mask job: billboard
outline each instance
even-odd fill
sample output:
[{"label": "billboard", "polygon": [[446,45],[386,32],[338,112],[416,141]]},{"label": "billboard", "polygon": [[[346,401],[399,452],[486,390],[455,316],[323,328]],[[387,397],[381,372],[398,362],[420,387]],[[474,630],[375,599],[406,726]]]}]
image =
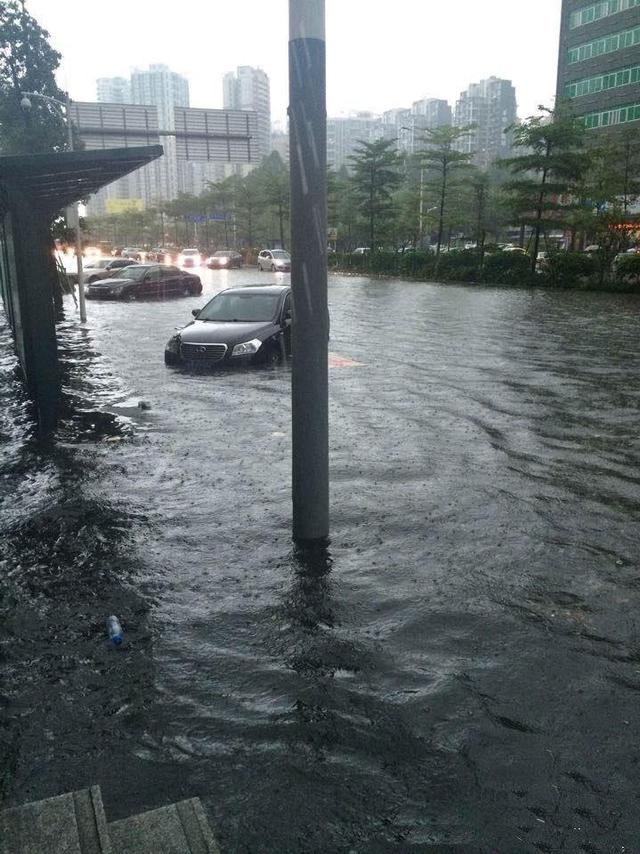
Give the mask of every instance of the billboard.
[{"label": "billboard", "polygon": [[257,113],[249,111],[189,108],[175,107],[175,118],[176,153],[179,160],[239,163],[257,162],[260,158],[258,150],[258,120]]},{"label": "billboard", "polygon": [[175,139],[175,156],[177,160],[237,164],[257,163],[260,158],[258,148],[258,117],[254,111],[188,108],[174,107],[174,128],[160,128],[157,106],[107,103],[71,102],[71,118],[86,149],[126,148],[167,143],[167,139]]},{"label": "billboard", "polygon": [[86,149],[100,149],[123,148],[162,144],[158,131],[158,112],[155,106],[112,104],[108,103],[71,102],[71,118]]},{"label": "billboard", "polygon": [[145,210],[145,205],[144,200],[139,198],[129,199],[123,199],[113,198],[111,199],[106,199],[105,205],[107,214],[113,215],[136,212],[141,212]]}]

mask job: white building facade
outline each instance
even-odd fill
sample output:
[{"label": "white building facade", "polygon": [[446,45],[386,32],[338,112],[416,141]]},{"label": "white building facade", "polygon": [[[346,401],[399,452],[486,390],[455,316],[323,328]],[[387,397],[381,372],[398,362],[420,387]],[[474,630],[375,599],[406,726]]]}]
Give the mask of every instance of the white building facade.
[{"label": "white building facade", "polygon": [[467,136],[459,143],[459,150],[473,154],[473,164],[485,169],[491,166],[495,160],[509,155],[511,148],[511,134],[507,129],[517,121],[517,106],[515,89],[509,80],[493,77],[470,85],[462,94],[456,104],[454,123],[457,127],[474,125]]},{"label": "white building facade", "polygon": [[328,165],[337,171],[344,167],[351,168],[349,157],[354,154],[359,142],[372,142],[385,136],[385,126],[380,116],[365,111],[348,117],[331,118],[327,119],[327,157]]},{"label": "white building facade", "polygon": [[97,99],[98,103],[131,103],[131,83],[129,79],[118,77],[112,77],[110,78],[101,78],[96,81]]},{"label": "white building facade", "polygon": [[229,110],[254,111],[258,118],[258,136],[256,142],[258,149],[258,161],[267,156],[271,149],[271,120],[270,83],[268,75],[260,68],[248,66],[239,66],[236,71],[227,73],[223,79],[223,109]]}]

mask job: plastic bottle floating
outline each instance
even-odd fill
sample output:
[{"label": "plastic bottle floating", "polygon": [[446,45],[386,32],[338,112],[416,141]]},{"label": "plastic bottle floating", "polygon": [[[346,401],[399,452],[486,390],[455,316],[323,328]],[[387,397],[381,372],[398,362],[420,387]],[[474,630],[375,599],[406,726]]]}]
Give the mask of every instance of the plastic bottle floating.
[{"label": "plastic bottle floating", "polygon": [[110,615],[107,620],[107,629],[110,641],[115,646],[120,646],[123,641],[123,631],[120,623],[118,619],[115,615]]}]

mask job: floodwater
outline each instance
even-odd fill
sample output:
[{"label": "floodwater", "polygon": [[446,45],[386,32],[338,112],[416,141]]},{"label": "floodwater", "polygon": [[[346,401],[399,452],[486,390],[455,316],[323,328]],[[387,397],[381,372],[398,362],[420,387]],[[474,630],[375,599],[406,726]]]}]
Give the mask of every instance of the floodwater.
[{"label": "floodwater", "polygon": [[[78,326],[71,303],[60,331],[65,374],[64,420],[54,446],[35,443],[5,326],[0,335],[0,532],[0,634],[2,659],[0,798],[8,806],[100,783],[109,820],[195,795],[201,797],[225,854],[297,854],[301,852],[583,852],[599,854],[640,851],[640,574],[639,298],[465,287],[335,277],[330,280],[331,351],[341,357],[331,369],[332,542],[327,554],[297,555],[290,544],[289,368],[196,375],[164,368],[163,343],[203,299],[124,304],[89,302],[87,328]],[[206,273],[206,293],[259,278],[254,271]],[[105,618],[117,613],[128,641],[119,651],[106,645]]]}]

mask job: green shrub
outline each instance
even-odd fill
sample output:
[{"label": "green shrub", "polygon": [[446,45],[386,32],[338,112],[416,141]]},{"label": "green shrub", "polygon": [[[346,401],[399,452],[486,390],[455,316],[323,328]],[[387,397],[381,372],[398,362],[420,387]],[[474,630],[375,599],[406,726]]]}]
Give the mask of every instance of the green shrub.
[{"label": "green shrub", "polygon": [[355,255],[351,253],[337,253],[334,255],[329,256],[329,266],[344,270],[356,272],[364,272],[369,270],[369,259],[368,255],[364,254]]},{"label": "green shrub", "polygon": [[482,280],[487,283],[506,285],[526,285],[539,284],[531,270],[531,259],[528,255],[518,252],[496,252],[485,257],[482,273]]},{"label": "green shrub", "polygon": [[640,253],[621,256],[617,259],[615,265],[615,274],[617,280],[626,284],[634,286],[640,286]]},{"label": "green shrub", "polygon": [[399,263],[400,255],[394,252],[379,251],[377,252],[369,253],[367,257],[368,263],[368,270],[374,274],[394,276],[398,274],[400,265]]},{"label": "green shrub", "polygon": [[541,275],[545,283],[553,287],[566,288],[588,283],[589,279],[597,273],[597,260],[586,253],[557,251],[550,253],[540,268]]},{"label": "green shrub", "polygon": [[441,254],[437,264],[437,273],[434,266],[434,270],[433,274],[437,280],[442,281],[471,282],[479,279],[479,259],[475,250],[454,250]]},{"label": "green shrub", "polygon": [[433,253],[416,251],[408,251],[400,255],[400,269],[399,274],[403,276],[425,280],[433,276],[433,272],[435,263],[435,257]]}]

